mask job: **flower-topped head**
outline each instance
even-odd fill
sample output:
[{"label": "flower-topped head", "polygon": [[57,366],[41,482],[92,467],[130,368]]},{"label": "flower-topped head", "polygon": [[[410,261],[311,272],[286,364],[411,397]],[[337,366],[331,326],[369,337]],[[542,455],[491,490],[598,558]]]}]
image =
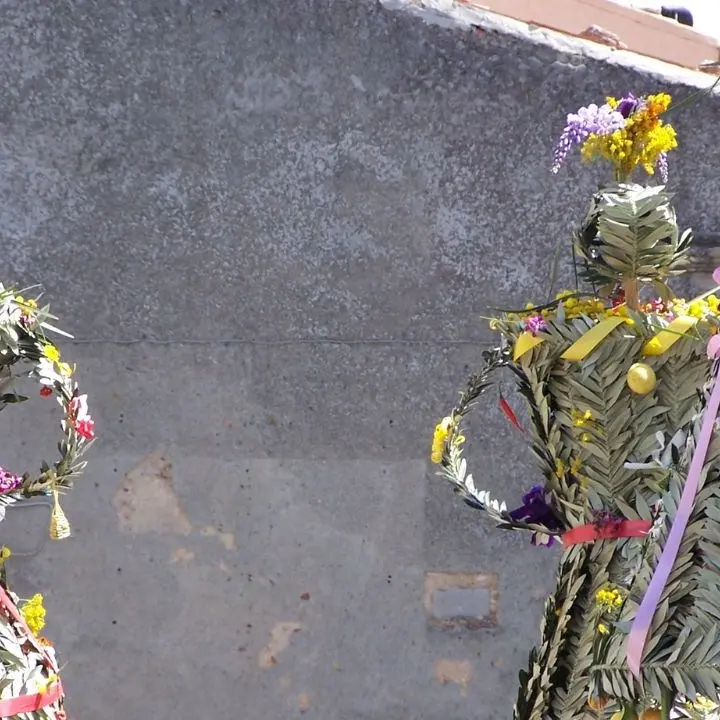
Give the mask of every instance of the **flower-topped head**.
[{"label": "flower-topped head", "polygon": [[669,108],[671,101],[670,95],[662,93],[636,98],[631,92],[619,99],[608,97],[603,105],[592,104],[568,115],[566,125],[555,148],[552,172],[558,172],[573,145],[581,144],[581,155],[584,160],[589,161],[600,159],[607,160],[613,167],[615,179],[622,182],[630,181],[636,167],[642,167],[648,175],[653,175],[657,169],[663,182],[667,182],[668,171],[667,153],[678,146],[673,126],[664,123],[662,116]]}]

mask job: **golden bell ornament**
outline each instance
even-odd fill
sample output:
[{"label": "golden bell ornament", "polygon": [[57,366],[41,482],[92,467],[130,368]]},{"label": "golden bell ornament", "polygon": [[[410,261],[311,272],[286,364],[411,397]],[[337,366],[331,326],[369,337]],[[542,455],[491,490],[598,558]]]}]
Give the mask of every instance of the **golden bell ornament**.
[{"label": "golden bell ornament", "polygon": [[656,377],[655,373],[651,367],[644,363],[635,363],[629,369],[627,375],[627,383],[631,391],[639,395],[644,395],[650,392],[655,388],[656,382]]}]

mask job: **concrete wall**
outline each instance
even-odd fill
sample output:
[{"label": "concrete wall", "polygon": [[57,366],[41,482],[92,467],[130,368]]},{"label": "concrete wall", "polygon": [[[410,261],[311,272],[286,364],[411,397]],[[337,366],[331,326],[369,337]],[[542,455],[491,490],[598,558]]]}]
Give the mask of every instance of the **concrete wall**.
[{"label": "concrete wall", "polygon": [[[49,634],[60,647],[73,720],[219,717],[365,720],[507,718],[556,555],[529,547],[525,537],[495,531],[427,471],[430,433],[492,337],[480,317],[489,308],[545,297],[554,243],[566,239],[600,173],[572,163],[555,179],[548,173],[553,142],[568,111],[610,93],[667,89],[681,97],[707,78],[690,74],[656,77],[669,69],[604,49],[496,23],[478,13],[420,15],[418,4],[394,10],[365,0],[201,3],[140,0],[56,2],[7,0],[0,15],[5,60],[0,66],[0,219],[5,281],[42,284],[76,343],[62,344],[68,359],[78,360],[100,436],[86,475],[65,502],[76,536],[9,567],[22,594],[48,588]],[[683,148],[671,161],[681,220],[709,233],[720,226],[719,102],[706,100],[676,118]],[[422,602],[425,572],[453,570],[499,574],[499,625],[493,629],[453,633],[428,629]],[[535,478],[523,445],[493,406],[474,425],[483,440],[471,444],[480,480],[513,502]],[[2,414],[2,465],[24,469],[52,450],[52,411],[38,402]],[[15,526],[35,527],[18,509]]]}]

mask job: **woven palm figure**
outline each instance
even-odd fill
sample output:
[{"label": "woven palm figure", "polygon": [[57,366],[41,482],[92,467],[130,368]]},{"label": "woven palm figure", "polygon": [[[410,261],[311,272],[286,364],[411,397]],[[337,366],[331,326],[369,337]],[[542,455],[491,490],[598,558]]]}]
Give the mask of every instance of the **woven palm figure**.
[{"label": "woven palm figure", "polygon": [[[708,342],[720,325],[717,296],[710,294],[688,303],[673,297],[665,281],[679,273],[690,242],[689,233],[680,235],[670,200],[663,187],[633,184],[619,160],[615,164],[617,181],[597,191],[574,239],[574,250],[590,288],[562,294],[553,303],[503,315],[491,323],[502,336],[501,347],[485,354],[483,369],[471,378],[458,406],[436,428],[432,458],[468,505],[485,510],[501,527],[530,530],[535,544],[563,543],[556,588],[545,604],[539,645],[532,650],[527,670],[522,672],[514,716],[519,720],[668,717],[673,709],[695,718],[714,710],[720,679],[720,439],[714,431],[708,448],[697,456],[716,364],[708,355]],[[477,488],[462,453],[462,421],[477,399],[490,388],[491,373],[510,369],[526,402],[532,448],[541,478],[514,510]],[[652,125],[646,118],[644,133],[619,123],[652,106],[652,98],[638,100],[629,96],[637,105],[624,118],[618,109],[626,99],[595,108],[594,132],[586,133],[584,151],[613,161],[612,149],[624,140],[637,156],[636,166],[647,164]],[[650,627],[640,641],[639,669],[628,662],[629,639],[640,630],[641,606],[660,564],[672,567],[656,604],[649,609]],[[698,466],[699,488],[693,493],[689,518],[680,519],[681,496],[688,487],[692,458]],[[682,532],[679,550],[668,558],[668,535],[675,522]],[[605,134],[598,125],[603,109],[620,116]],[[667,128],[655,113],[656,127]],[[503,409],[518,422],[504,400]],[[665,156],[655,159],[664,168]]]}]

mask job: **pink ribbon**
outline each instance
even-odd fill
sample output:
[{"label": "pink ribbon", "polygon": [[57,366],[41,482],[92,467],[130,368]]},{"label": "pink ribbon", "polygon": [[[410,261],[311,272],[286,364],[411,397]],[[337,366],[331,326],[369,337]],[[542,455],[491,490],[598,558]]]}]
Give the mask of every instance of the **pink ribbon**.
[{"label": "pink ribbon", "polygon": [[[712,391],[704,413],[703,421],[675,518],[659,561],[632,625],[627,642],[627,665],[636,678],[640,678],[640,668],[643,651],[652,620],[672,569],[694,505],[702,470],[712,436],[715,420],[720,409],[720,364],[719,364]],[[720,336],[714,335],[708,343],[708,356],[715,360],[720,353]]]}]

